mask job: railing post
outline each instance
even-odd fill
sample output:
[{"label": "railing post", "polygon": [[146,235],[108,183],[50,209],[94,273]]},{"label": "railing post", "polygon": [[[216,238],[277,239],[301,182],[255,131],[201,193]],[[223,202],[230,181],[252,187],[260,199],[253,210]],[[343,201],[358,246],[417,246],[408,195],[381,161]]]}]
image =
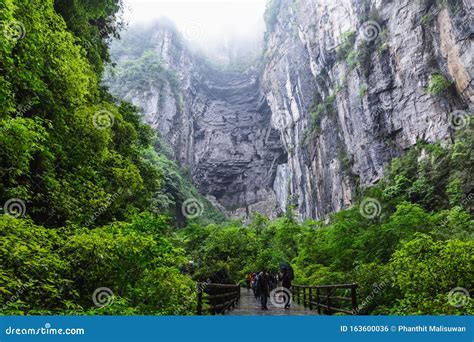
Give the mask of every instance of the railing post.
[{"label": "railing post", "polygon": [[321,314],[321,310],[320,303],[321,305],[320,296],[320,289],[318,286],[316,289],[316,296],[317,310],[318,314]]},{"label": "railing post", "polygon": [[200,283],[198,283],[197,294],[197,315],[202,315],[202,291]]},{"label": "railing post", "polygon": [[237,285],[236,288],[236,295],[234,299],[234,309],[236,305],[240,298],[240,286]]},{"label": "railing post", "polygon": [[353,284],[351,287],[351,295],[352,309],[353,315],[356,315],[357,313],[357,301],[356,292],[357,284]]},{"label": "railing post", "polygon": [[312,304],[312,287],[309,287],[309,309],[311,310],[313,309]]},{"label": "railing post", "polygon": [[306,287],[301,288],[303,289],[303,307],[306,307]]},{"label": "railing post", "polygon": [[[331,315],[335,313],[342,313],[356,315],[358,314],[357,299],[357,283],[352,283],[350,284],[313,285],[293,285],[291,288],[291,292],[294,298],[295,303],[300,304],[304,307],[314,311],[316,305],[317,313],[321,315]],[[345,289],[341,295],[337,292],[341,289]],[[350,298],[348,294],[348,290],[351,290]],[[349,301],[351,307],[349,310]]]},{"label": "railing post", "polygon": [[327,309],[327,314],[330,315],[332,314],[330,307],[331,307],[331,292],[332,294],[331,288],[328,287],[326,293],[326,304],[328,308]]}]

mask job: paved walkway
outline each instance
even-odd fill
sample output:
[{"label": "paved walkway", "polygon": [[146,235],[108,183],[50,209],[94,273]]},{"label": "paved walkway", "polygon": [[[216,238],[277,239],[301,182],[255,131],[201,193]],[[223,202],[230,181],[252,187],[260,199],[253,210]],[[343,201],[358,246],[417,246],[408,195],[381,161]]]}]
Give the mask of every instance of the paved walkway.
[{"label": "paved walkway", "polygon": [[318,313],[316,311],[312,311],[292,301],[291,304],[290,309],[286,309],[274,306],[271,302],[270,297],[268,300],[268,310],[262,310],[260,305],[260,301],[255,298],[253,292],[244,288],[241,288],[241,296],[237,305],[234,310],[229,311],[226,315],[230,315],[243,316],[247,315],[250,316],[267,316],[265,315],[274,316],[296,316],[311,315],[315,315]]}]

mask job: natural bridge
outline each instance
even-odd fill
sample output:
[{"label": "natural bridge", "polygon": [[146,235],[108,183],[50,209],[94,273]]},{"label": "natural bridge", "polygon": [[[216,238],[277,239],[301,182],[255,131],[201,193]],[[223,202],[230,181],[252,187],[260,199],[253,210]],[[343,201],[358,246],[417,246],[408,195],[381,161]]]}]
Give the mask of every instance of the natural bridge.
[{"label": "natural bridge", "polygon": [[[358,310],[357,305],[356,284],[316,285],[317,286],[301,285],[293,285],[290,292],[278,287],[271,292],[268,302],[268,310],[262,310],[259,299],[255,297],[251,289],[242,288],[238,285],[226,284],[204,283],[198,283],[198,304],[197,315],[209,314],[250,315],[300,316],[303,315],[330,315],[334,313],[357,314]],[[291,304],[289,309],[284,308],[285,295]]]}]

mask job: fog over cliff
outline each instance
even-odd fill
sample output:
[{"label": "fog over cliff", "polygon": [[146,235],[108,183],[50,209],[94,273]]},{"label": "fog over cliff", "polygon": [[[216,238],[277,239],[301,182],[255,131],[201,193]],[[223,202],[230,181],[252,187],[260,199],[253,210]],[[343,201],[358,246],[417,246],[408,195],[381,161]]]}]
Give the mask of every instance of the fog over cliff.
[{"label": "fog over cliff", "polygon": [[265,0],[246,0],[240,1],[218,0],[197,1],[189,0],[166,1],[158,0],[124,0],[125,7],[124,16],[130,27],[148,27],[157,21],[168,20],[174,24],[176,29],[182,36],[190,48],[200,51],[213,61],[220,64],[226,65],[238,58],[254,58],[260,54],[262,49],[265,26],[263,18],[266,2]]},{"label": "fog over cliff", "polygon": [[[330,213],[350,206],[356,198],[358,189],[375,183],[382,178],[386,164],[418,141],[450,143],[456,128],[452,120],[454,114],[473,112],[474,89],[472,79],[474,72],[472,40],[472,2],[467,0],[440,4],[434,1],[273,0],[267,6],[264,30],[255,25],[231,23],[235,30],[219,30],[209,24],[211,34],[205,39],[208,29],[205,23],[192,25],[190,19],[168,17],[157,21],[134,20],[122,40],[112,46],[113,59],[118,63],[115,77],[108,77],[106,82],[116,96],[129,100],[143,109],[145,120],[159,132],[170,149],[172,157],[188,170],[200,191],[229,216],[246,218],[256,211],[274,217],[284,212],[289,204],[294,204],[300,218],[324,218]],[[450,85],[443,93],[437,93],[434,88],[440,79]],[[206,18],[196,9],[195,20]],[[194,6],[190,4],[188,16],[193,17]]]}]

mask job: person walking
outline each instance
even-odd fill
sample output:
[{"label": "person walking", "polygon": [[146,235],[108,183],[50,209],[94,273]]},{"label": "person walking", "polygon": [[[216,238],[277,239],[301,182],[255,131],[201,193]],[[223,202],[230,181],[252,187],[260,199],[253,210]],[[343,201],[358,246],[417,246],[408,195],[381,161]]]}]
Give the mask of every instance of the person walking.
[{"label": "person walking", "polygon": [[258,274],[254,273],[251,276],[251,287],[254,294],[255,298],[258,298],[257,293],[256,282],[257,284],[257,275]]},{"label": "person walking", "polygon": [[261,307],[262,310],[268,310],[267,303],[270,292],[270,282],[269,275],[266,270],[267,269],[263,269],[259,274],[257,278],[257,295],[260,297]]},{"label": "person walking", "polygon": [[247,291],[249,291],[251,287],[252,275],[253,274],[249,273],[246,276],[246,285]]},{"label": "person walking", "polygon": [[[286,269],[283,269],[282,280],[282,286],[290,291],[292,282],[292,278],[293,278],[288,269],[284,268]],[[290,299],[289,297],[287,301],[285,304],[285,309],[289,309],[290,307]]]}]

